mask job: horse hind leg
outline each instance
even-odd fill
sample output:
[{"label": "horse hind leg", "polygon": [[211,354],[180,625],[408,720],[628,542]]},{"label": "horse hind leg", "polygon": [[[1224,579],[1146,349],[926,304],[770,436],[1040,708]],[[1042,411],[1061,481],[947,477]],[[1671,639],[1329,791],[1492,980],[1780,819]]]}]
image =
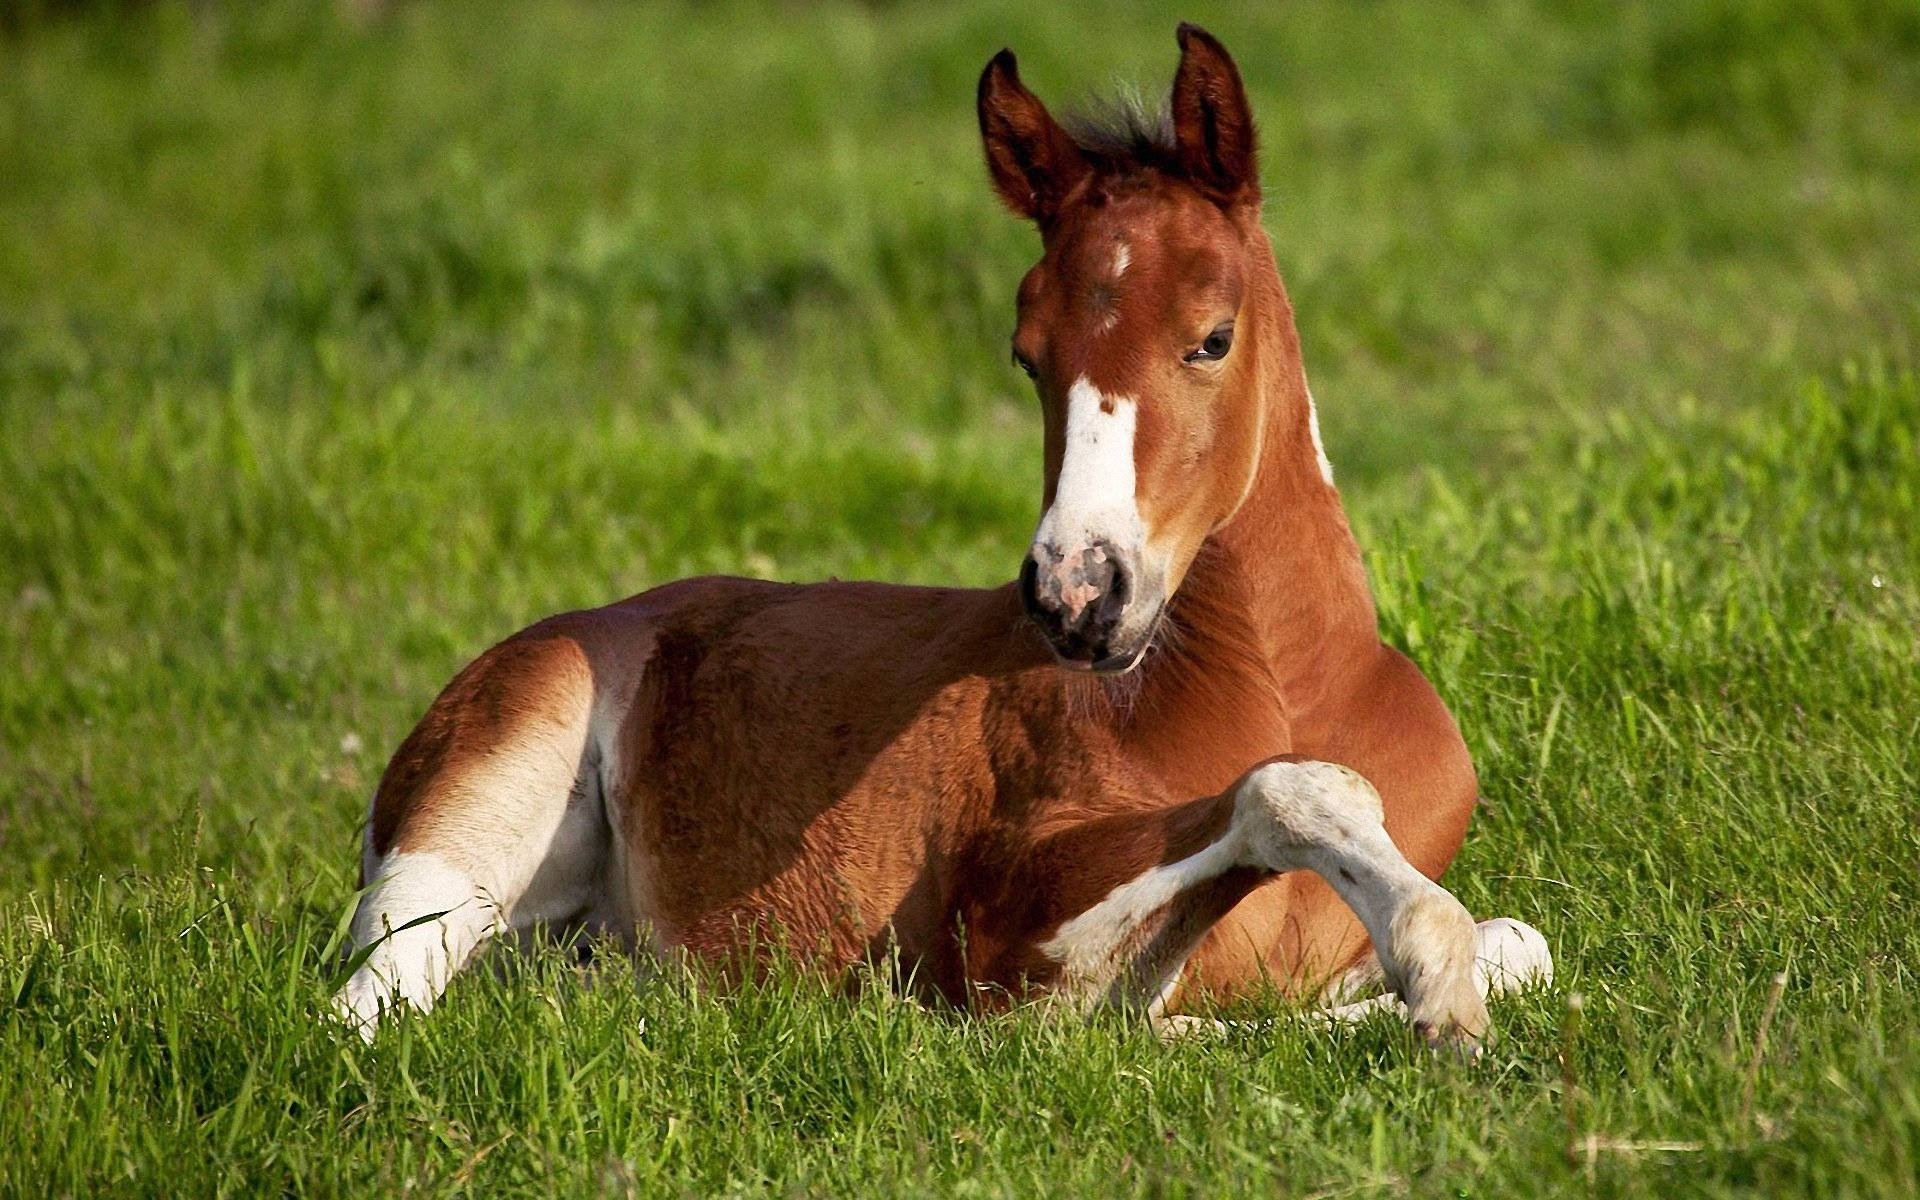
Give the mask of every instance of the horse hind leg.
[{"label": "horse hind leg", "polygon": [[476,950],[496,934],[605,916],[610,838],[591,727],[594,689],[585,654],[569,637],[522,635],[490,650],[451,682],[396,754],[376,794],[363,857],[363,893],[351,926],[352,945],[362,961],[332,1002],[337,1014],[371,1040],[382,1012],[404,1006],[427,1011]]}]

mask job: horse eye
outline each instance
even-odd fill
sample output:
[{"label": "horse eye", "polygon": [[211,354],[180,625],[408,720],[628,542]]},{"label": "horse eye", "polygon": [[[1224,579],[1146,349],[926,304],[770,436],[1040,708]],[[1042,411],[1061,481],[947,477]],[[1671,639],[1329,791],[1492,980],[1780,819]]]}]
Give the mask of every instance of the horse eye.
[{"label": "horse eye", "polygon": [[1187,355],[1185,361],[1189,362],[1206,361],[1214,361],[1224,358],[1231,348],[1233,339],[1233,326],[1224,325],[1210,332],[1197,350]]},{"label": "horse eye", "polygon": [[1015,349],[1012,353],[1012,361],[1031,379],[1037,379],[1037,369],[1034,364]]}]

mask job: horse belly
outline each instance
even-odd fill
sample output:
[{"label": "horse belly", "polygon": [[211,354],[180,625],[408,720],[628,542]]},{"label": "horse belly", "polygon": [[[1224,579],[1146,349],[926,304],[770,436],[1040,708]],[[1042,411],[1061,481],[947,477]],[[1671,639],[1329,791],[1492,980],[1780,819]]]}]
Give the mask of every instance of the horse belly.
[{"label": "horse belly", "polygon": [[832,969],[874,957],[898,942],[911,949],[928,943],[939,920],[935,877],[944,835],[960,812],[991,783],[975,730],[968,729],[969,689],[963,681],[915,688],[884,679],[863,690],[826,686],[800,662],[770,662],[735,647],[699,644],[664,633],[624,725],[614,826],[624,845],[632,907],[659,941],[731,969],[756,967],[777,951]]}]

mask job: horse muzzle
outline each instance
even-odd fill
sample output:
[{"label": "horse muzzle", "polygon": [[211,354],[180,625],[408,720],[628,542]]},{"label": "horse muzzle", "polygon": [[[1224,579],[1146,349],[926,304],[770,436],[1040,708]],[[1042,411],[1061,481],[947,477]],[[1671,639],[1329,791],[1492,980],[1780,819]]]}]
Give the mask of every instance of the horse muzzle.
[{"label": "horse muzzle", "polygon": [[1024,609],[1042,633],[1064,667],[1103,673],[1121,673],[1138,664],[1151,640],[1161,607],[1160,589],[1147,586],[1139,555],[1102,538],[1093,540],[1065,549],[1050,542],[1036,541],[1021,568],[1020,589]]}]

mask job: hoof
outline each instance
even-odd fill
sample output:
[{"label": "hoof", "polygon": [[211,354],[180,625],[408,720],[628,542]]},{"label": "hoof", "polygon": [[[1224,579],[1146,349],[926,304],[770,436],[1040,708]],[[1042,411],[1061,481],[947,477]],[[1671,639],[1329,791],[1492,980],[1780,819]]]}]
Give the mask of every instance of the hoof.
[{"label": "hoof", "polygon": [[1554,971],[1553,957],[1545,937],[1532,926],[1511,918],[1495,918],[1479,924],[1475,969],[1477,981],[1483,994],[1497,994],[1521,990],[1529,986],[1551,984]]},{"label": "hoof", "polygon": [[1473,920],[1455,898],[1436,886],[1432,891],[1408,903],[1392,924],[1393,960],[1388,973],[1408,1009],[1410,1024],[1426,1043],[1438,1049],[1476,1054],[1489,1025],[1488,1011],[1475,977],[1477,936]]},{"label": "hoof", "polygon": [[1412,1028],[1430,1050],[1441,1056],[1455,1057],[1467,1061],[1475,1061],[1482,1057],[1486,1023],[1483,1009],[1477,1026],[1457,1020],[1434,1021],[1430,1020],[1413,1021]]}]

